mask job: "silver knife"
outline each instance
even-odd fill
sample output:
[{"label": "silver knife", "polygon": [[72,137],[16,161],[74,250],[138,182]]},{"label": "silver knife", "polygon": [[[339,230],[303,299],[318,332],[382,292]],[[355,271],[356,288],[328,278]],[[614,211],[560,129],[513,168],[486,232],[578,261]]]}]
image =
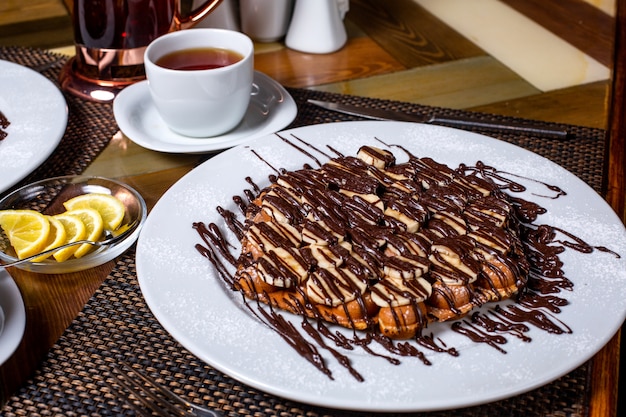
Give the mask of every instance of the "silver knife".
[{"label": "silver knife", "polygon": [[322,101],[309,99],[308,102],[322,108],[342,113],[375,120],[385,120],[402,121],[442,125],[450,127],[465,128],[469,127],[484,129],[496,132],[504,132],[519,133],[536,136],[560,139],[567,139],[573,137],[567,131],[559,128],[542,127],[530,124],[510,123],[504,123],[493,121],[478,120],[474,118],[450,116],[426,116],[387,110],[363,107],[333,102]]}]

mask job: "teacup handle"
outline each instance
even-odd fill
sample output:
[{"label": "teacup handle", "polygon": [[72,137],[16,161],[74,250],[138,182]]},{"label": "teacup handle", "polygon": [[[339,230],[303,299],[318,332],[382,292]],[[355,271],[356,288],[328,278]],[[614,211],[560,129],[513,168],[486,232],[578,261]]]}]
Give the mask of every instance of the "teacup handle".
[{"label": "teacup handle", "polygon": [[[176,30],[187,29],[191,27],[204,17],[210,13],[220,4],[222,0],[207,0],[201,5],[192,10],[190,14],[186,16],[182,17],[179,12],[175,17],[175,25],[174,29]],[[178,2],[179,8],[180,13],[180,2]]]}]

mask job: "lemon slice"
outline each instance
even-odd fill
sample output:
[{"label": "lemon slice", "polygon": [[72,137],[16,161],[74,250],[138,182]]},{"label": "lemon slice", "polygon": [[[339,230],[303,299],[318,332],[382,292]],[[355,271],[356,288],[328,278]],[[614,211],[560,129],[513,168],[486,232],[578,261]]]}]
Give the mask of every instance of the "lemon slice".
[{"label": "lemon slice", "polygon": [[[86,235],[86,229],[85,225],[80,218],[66,213],[62,213],[53,217],[60,221],[65,229],[66,233],[66,241],[63,243],[69,243],[84,239]],[[59,250],[53,253],[53,257],[59,262],[63,262],[69,258],[75,253],[79,246],[73,246]]]},{"label": "lemon slice", "polygon": [[104,227],[109,230],[114,230],[118,228],[124,219],[125,213],[125,206],[119,199],[109,194],[93,193],[89,193],[71,198],[63,203],[64,206],[68,211],[80,208],[91,208],[97,210],[100,214],[104,222]]},{"label": "lemon slice", "polygon": [[6,234],[18,257],[20,259],[37,254],[45,247],[50,231],[50,224],[45,215],[33,210],[4,210],[0,212],[0,225]]},{"label": "lemon slice", "polygon": [[[67,234],[63,225],[59,220],[51,216],[45,216],[50,224],[50,230],[46,244],[42,250],[42,251],[46,251],[60,246],[65,243],[67,238]],[[40,262],[52,255],[52,252],[32,260],[35,262]]]},{"label": "lemon slice", "polygon": [[[84,239],[94,241],[96,241],[100,239],[103,233],[104,227],[104,223],[102,217],[98,211],[92,208],[78,208],[67,211],[65,214],[78,217],[81,220],[85,227],[86,231]],[[80,258],[90,252],[95,246],[87,244],[81,244],[73,254],[75,258]]]}]

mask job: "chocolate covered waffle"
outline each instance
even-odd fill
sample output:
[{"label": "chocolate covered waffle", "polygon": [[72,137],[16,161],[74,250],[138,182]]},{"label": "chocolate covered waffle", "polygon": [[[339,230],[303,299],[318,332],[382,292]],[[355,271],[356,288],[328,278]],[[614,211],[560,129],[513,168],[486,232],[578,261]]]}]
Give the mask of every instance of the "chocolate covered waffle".
[{"label": "chocolate covered waffle", "polygon": [[246,208],[246,220],[241,241],[242,251],[237,263],[234,285],[247,297],[277,308],[358,330],[377,328],[383,334],[395,339],[415,337],[430,322],[457,319],[489,301],[509,298],[524,288],[529,269],[521,242],[512,204],[492,181],[452,169],[429,158],[409,157],[407,162],[397,163],[393,153],[365,145],[356,156],[335,157],[317,169],[307,168],[283,173]]}]

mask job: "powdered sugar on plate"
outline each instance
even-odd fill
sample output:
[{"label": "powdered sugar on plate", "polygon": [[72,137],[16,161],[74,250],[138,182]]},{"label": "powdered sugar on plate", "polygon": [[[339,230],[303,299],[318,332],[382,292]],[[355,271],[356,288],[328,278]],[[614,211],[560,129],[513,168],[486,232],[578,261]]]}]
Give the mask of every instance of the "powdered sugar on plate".
[{"label": "powdered sugar on plate", "polygon": [[7,190],[37,168],[54,150],[60,141],[65,131],[68,115],[67,105],[62,94],[54,84],[40,74],[28,68],[6,61],[0,60],[0,110],[6,117],[11,124],[5,129],[7,137],[0,141],[0,192]]},{"label": "powdered sugar on plate", "polygon": [[[626,314],[626,233],[622,224],[605,202],[578,178],[544,158],[509,144],[484,136],[448,128],[395,122],[346,122],[300,128],[269,136],[221,153],[197,168],[172,187],[154,208],[142,231],[137,247],[137,270],[142,291],[152,311],[165,328],[190,351],[214,367],[256,388],[290,399],[328,407],[369,411],[425,411],[470,406],[518,394],[547,383],[572,370],[593,356],[620,327]],[[459,349],[460,357],[425,351],[430,367],[415,358],[401,358],[401,365],[392,365],[385,360],[359,351],[343,352],[365,380],[360,383],[327,352],[322,352],[334,379],[319,371],[286,344],[278,334],[263,324],[243,304],[239,295],[226,287],[208,260],[200,255],[194,246],[202,241],[192,228],[193,222],[215,223],[223,229],[225,223],[215,209],[219,206],[237,213],[239,209],[231,198],[257,186],[262,188],[269,184],[269,178],[284,169],[293,170],[308,165],[315,166],[338,154],[354,155],[362,145],[385,147],[386,143],[401,162],[404,149],[419,157],[427,156],[455,168],[460,163],[473,164],[480,161],[517,176],[540,181],[522,181],[530,187],[521,196],[548,208],[548,213],[539,217],[538,222],[554,225],[581,237],[591,246],[604,246],[611,251],[594,250],[590,255],[567,249],[563,256],[565,273],[574,283],[574,289],[562,294],[570,303],[555,317],[571,328],[571,333],[556,335],[536,329],[529,330],[530,344],[510,335],[502,347],[506,355],[485,344],[477,344],[451,330],[448,323],[429,327],[439,342]],[[545,195],[546,187],[541,181],[563,188],[568,194],[557,199]],[[297,327],[302,319],[286,314]],[[231,234],[227,234],[234,245],[239,244]]]}]

